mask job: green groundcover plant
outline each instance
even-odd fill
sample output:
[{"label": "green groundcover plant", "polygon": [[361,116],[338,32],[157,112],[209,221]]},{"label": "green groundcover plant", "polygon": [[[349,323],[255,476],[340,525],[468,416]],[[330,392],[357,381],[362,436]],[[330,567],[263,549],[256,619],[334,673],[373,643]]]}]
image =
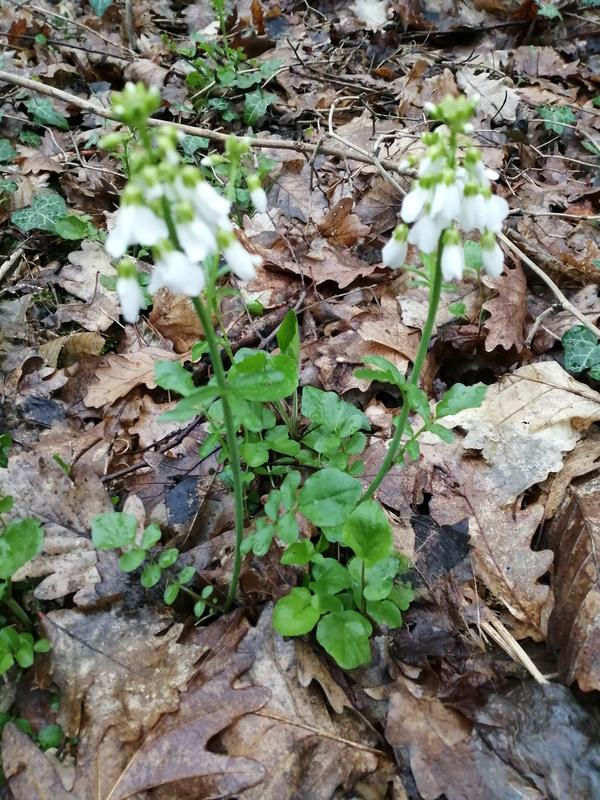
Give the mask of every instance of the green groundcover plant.
[{"label": "green groundcover plant", "polygon": [[[443,425],[443,418],[482,403],[486,386],[453,385],[432,408],[418,382],[432,334],[443,285],[462,279],[465,266],[463,235],[478,231],[482,267],[494,277],[503,270],[503,254],[495,239],[509,210],[505,200],[493,193],[489,182],[499,176],[485,168],[469,136],[476,99],[449,97],[427,109],[434,128],[423,136],[424,154],[404,165],[417,173],[414,184],[402,203],[401,220],[381,253],[384,265],[392,269],[404,267],[409,243],[421,252],[422,268],[409,268],[429,291],[429,311],[414,364],[407,377],[383,357],[368,357],[356,376],[392,386],[403,402],[381,467],[368,486],[361,479],[369,422],[361,411],[334,393],[307,386],[299,390],[300,340],[296,315],[290,311],[277,332],[277,351],[243,348],[233,353],[220,320],[219,303],[225,291],[221,280],[229,271],[241,281],[252,279],[261,258],[247,251],[238,239],[232,214],[236,188],[243,179],[255,210],[266,211],[267,199],[258,175],[248,170],[251,141],[230,137],[222,154],[203,159],[199,167],[186,163],[175,127],[150,127],[147,118],[161,106],[158,91],[131,84],[113,96],[113,110],[126,128],[105,138],[104,146],[115,151],[127,146],[129,179],[105,248],[117,263],[116,288],[125,320],[133,323],[161,287],[190,298],[204,330],[204,340],[193,349],[195,359],[207,352],[213,367],[210,380],[197,387],[190,372],[177,362],[157,362],[155,373],[156,384],[182,397],[163,419],[185,421],[202,414],[210,429],[200,454],[216,453],[235,498],[235,549],[227,595],[217,599],[209,586],[197,590],[194,568],[177,568],[178,550],[160,550],[160,530],[152,524],[139,537],[134,519],[118,512],[95,519],[92,536],[97,548],[119,548],[121,569],[131,571],[141,568],[141,582],[148,588],[164,581],[164,602],[173,603],[180,591],[192,595],[197,616],[229,609],[235,600],[242,559],[249,554],[260,559],[277,543],[282,564],[297,567],[298,584],[275,604],[273,620],[276,631],[285,636],[301,636],[315,630],[317,641],[342,668],[351,669],[370,662],[372,634],[397,628],[414,595],[404,577],[410,564],[395,548],[389,517],[374,495],[391,467],[419,457],[419,438],[425,431],[449,442],[453,433]],[[154,265],[150,278],[140,275],[128,250],[142,246],[151,253]],[[254,486],[270,486],[263,504],[256,509]],[[221,188],[209,182],[218,163]]]}]

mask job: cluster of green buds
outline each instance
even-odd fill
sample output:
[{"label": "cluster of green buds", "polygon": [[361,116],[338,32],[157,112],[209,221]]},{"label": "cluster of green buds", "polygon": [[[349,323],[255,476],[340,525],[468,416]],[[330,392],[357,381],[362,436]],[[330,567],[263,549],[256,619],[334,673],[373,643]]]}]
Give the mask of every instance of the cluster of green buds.
[{"label": "cluster of green buds", "polygon": [[412,157],[405,162],[405,167],[417,168],[417,179],[403,201],[400,215],[404,224],[398,225],[382,251],[384,265],[394,268],[402,267],[406,259],[408,244],[414,244],[422,253],[429,254],[441,249],[441,266],[444,280],[462,280],[464,265],[464,253],[460,229],[464,234],[479,229],[483,266],[490,276],[497,277],[503,270],[503,253],[495,240],[509,211],[506,200],[492,192],[490,181],[498,179],[498,174],[483,165],[479,150],[474,147],[469,135],[473,130],[471,120],[479,98],[447,97],[437,105],[428,104],[426,111],[432,119],[442,124],[421,137],[426,150],[420,161]]},{"label": "cluster of green buds", "polygon": [[[164,286],[174,293],[193,297],[199,295],[206,283],[205,261],[211,257],[222,255],[230,269],[241,280],[251,280],[261,259],[244,248],[237,238],[230,218],[231,202],[206,180],[202,168],[184,163],[178,149],[182,135],[175,126],[148,127],[148,117],[160,107],[160,95],[156,89],[128,83],[123,91],[113,94],[112,107],[121,122],[135,129],[142,145],[129,153],[129,181],[124,191],[114,224],[108,235],[105,247],[111,257],[118,260],[117,290],[126,322],[135,322],[144,303],[144,296],[133,261],[124,257],[131,245],[142,245],[152,249],[154,268],[147,289],[151,295]],[[266,197],[257,175],[250,175],[247,180],[248,190],[257,210],[266,211]],[[231,137],[226,143],[226,158],[237,165],[249,146],[246,141]],[[130,132],[110,133],[101,144],[106,149],[116,149],[131,140]]]}]

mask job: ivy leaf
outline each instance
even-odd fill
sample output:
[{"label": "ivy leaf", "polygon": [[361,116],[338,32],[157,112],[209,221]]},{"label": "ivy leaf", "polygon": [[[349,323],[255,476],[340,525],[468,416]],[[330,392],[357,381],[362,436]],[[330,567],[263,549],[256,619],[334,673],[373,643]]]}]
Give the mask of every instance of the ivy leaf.
[{"label": "ivy leaf", "polygon": [[42,230],[54,233],[57,221],[66,216],[67,208],[64,199],[58,194],[54,192],[44,192],[34,197],[31,206],[14,211],[11,216],[11,221],[24,232],[28,232],[34,229]]},{"label": "ivy leaf", "polygon": [[[567,106],[562,106],[557,105],[553,106],[541,106],[536,109],[536,112],[544,121],[545,128],[549,131],[561,135],[566,129],[565,125],[572,125],[576,123],[576,117],[572,110]],[[553,9],[558,12],[558,16],[560,16],[560,11],[550,4],[545,4],[544,7],[549,10]],[[538,11],[538,15],[542,15],[542,7]],[[549,14],[543,14],[545,17]]]},{"label": "ivy leaf", "polygon": [[290,593],[277,602],[273,611],[273,625],[278,634],[285,636],[298,636],[303,635],[311,631],[319,620],[320,612],[311,604],[312,598],[310,591],[305,588],[297,587],[292,589]]},{"label": "ivy leaf", "polygon": [[195,153],[200,149],[207,149],[209,145],[209,140],[204,137],[188,135],[185,135],[181,143],[182,150],[186,161],[193,162]]},{"label": "ivy leaf", "polygon": [[251,125],[255,124],[258,120],[264,116],[270,104],[278,99],[277,95],[263,90],[259,88],[245,95],[243,117],[246,124]]},{"label": "ivy leaf", "polygon": [[468,386],[461,383],[457,383],[452,386],[443,396],[437,405],[435,415],[437,419],[446,416],[455,414],[467,408],[476,408],[482,405],[485,398],[487,390],[487,386],[481,383]]},{"label": "ivy leaf", "polygon": [[99,17],[103,16],[106,11],[112,4],[113,0],[90,0],[90,5],[94,13]]},{"label": "ivy leaf", "polygon": [[306,480],[299,493],[299,511],[316,525],[333,526],[343,524],[362,492],[362,486],[359,480],[338,469],[326,468],[315,473]]},{"label": "ivy leaf", "polygon": [[41,125],[53,126],[65,130],[69,130],[69,124],[67,118],[57,110],[51,100],[47,98],[32,97],[24,103],[33,121]]},{"label": "ivy leaf", "polygon": [[564,366],[569,372],[578,373],[596,366],[600,363],[600,347],[596,338],[593,333],[583,326],[574,326],[563,335],[562,339],[562,343],[564,350]]},{"label": "ivy leaf", "polygon": [[359,558],[369,565],[386,558],[393,553],[393,536],[391,526],[380,504],[373,500],[367,500],[356,507],[349,517],[344,527],[344,543],[351,548]]},{"label": "ivy leaf", "polygon": [[358,612],[350,610],[326,614],[318,623],[316,634],[319,643],[337,663],[341,668],[349,670],[370,662],[371,658],[371,652],[369,638],[372,632],[372,627],[369,621]]},{"label": "ivy leaf", "polygon": [[108,512],[96,516],[92,522],[92,542],[97,550],[107,550],[125,547],[134,543],[137,529],[137,521],[135,517],[123,512]]},{"label": "ivy leaf", "polygon": [[17,155],[17,151],[13,147],[8,139],[2,138],[4,139],[0,139],[0,162],[6,162],[11,160]]},{"label": "ivy leaf", "polygon": [[10,523],[4,530],[0,539],[0,579],[9,579],[19,569],[38,554],[41,550],[43,542],[43,528],[37,520],[29,518]]}]

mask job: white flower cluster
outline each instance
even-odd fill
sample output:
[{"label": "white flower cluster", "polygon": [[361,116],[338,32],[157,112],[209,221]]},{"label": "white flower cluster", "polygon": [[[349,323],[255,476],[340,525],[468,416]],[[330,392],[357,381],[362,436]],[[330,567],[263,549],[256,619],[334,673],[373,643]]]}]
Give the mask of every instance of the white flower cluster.
[{"label": "white flower cluster", "polygon": [[[206,278],[203,263],[209,257],[222,254],[231,271],[241,280],[251,280],[255,275],[255,269],[261,262],[261,257],[248,252],[237,239],[230,219],[231,203],[206,181],[198,168],[180,163],[176,136],[170,128],[159,132],[153,142],[156,153],[137,151],[130,159],[131,179],[122,196],[122,201],[104,247],[112,258],[121,259],[132,244],[152,248],[154,266],[147,289],[151,295],[163,287],[174,293],[192,297],[198,296],[205,286]],[[117,290],[124,319],[131,323],[135,322],[144,303],[144,294],[130,260],[125,259],[118,267]],[[249,176],[248,183],[252,199],[258,211],[266,209],[266,197],[257,176]]]},{"label": "white flower cluster", "polygon": [[[489,276],[497,277],[503,270],[503,253],[495,240],[510,209],[505,199],[491,192],[490,180],[498,179],[498,174],[485,168],[476,149],[468,146],[462,158],[456,157],[457,137],[470,129],[468,118],[472,112],[473,100],[470,107],[464,99],[447,98],[443,103],[430,109],[434,117],[447,123],[447,127],[424,135],[423,139],[429,149],[417,169],[417,178],[411,190],[403,200],[400,216],[405,224],[397,226],[382,252],[383,264],[389,267],[400,268],[405,262],[408,244],[413,244],[426,254],[434,253],[441,247],[441,270],[445,281],[461,281],[464,269],[464,252],[458,226],[465,233],[479,230],[483,266]],[[460,113],[452,115],[458,104]]]}]

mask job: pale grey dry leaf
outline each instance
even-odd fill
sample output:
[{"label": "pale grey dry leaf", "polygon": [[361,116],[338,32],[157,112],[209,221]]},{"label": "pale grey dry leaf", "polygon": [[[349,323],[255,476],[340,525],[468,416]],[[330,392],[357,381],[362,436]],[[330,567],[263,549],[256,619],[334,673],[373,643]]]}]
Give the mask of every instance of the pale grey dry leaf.
[{"label": "pale grey dry leaf", "polygon": [[557,362],[541,362],[522,367],[507,375],[498,383],[488,388],[486,399],[480,408],[466,410],[442,421],[448,427],[460,427],[468,432],[462,443],[464,450],[479,449],[490,467],[489,486],[494,493],[497,506],[513,503],[522,492],[546,479],[551,472],[557,472],[562,468],[564,454],[572,450],[578,441],[594,421],[600,419],[600,394],[572,377]]},{"label": "pale grey dry leaf", "polygon": [[88,240],[83,240],[80,250],[71,252],[68,256],[69,264],[65,265],[54,281],[71,294],[85,302],[67,304],[60,307],[57,313],[63,321],[73,320],[89,331],[104,332],[119,318],[120,310],[115,293],[104,288],[99,281],[100,276],[115,277],[116,271],[102,244]]},{"label": "pale grey dry leaf", "polygon": [[486,117],[509,122],[515,120],[517,107],[521,101],[518,92],[514,89],[511,79],[503,77],[492,77],[492,73],[485,71],[478,72],[468,67],[463,67],[456,72],[456,81],[459,88],[470,95],[478,94],[480,98],[478,109],[480,113]]},{"label": "pale grey dry leaf", "polygon": [[136,387],[143,384],[151,389],[156,387],[154,376],[154,369],[157,360],[177,360],[177,355],[169,351],[154,347],[147,347],[132,353],[124,355],[112,354],[108,355],[96,373],[97,380],[90,385],[84,399],[84,404],[88,407],[100,408],[106,405],[110,405],[127,394]]},{"label": "pale grey dry leaf", "polygon": [[548,529],[548,540],[555,553],[556,565],[552,581],[552,585],[556,598],[556,605],[550,619],[549,632],[549,643],[559,653],[559,667],[562,677],[569,684],[576,680],[583,691],[600,690],[600,564],[598,558],[600,551],[600,478],[596,476],[572,486]]},{"label": "pale grey dry leaf", "polygon": [[10,787],[11,796],[17,800],[76,800],[71,793],[66,791],[57,772],[30,736],[19,730],[13,723],[9,722],[3,729],[1,744],[2,763],[5,777]]}]

